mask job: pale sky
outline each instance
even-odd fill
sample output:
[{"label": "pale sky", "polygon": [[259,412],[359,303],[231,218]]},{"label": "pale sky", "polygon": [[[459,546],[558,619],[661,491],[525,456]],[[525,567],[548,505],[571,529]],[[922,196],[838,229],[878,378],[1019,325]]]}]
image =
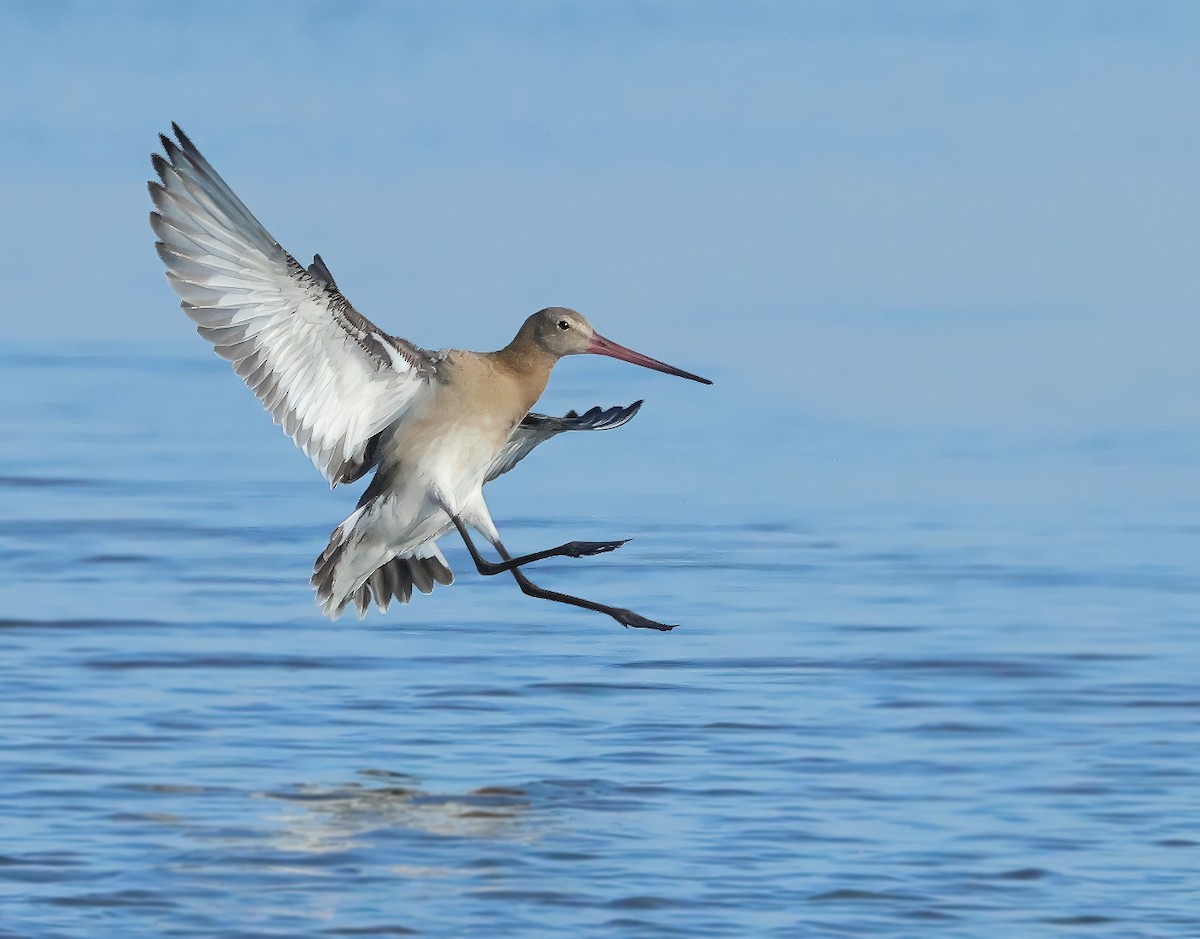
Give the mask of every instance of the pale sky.
[{"label": "pale sky", "polygon": [[[197,360],[211,354],[179,313],[152,247],[145,182],[157,133],[176,119],[282,244],[304,260],[321,251],[351,302],[386,329],[429,347],[498,348],[528,313],[552,303],[577,307],[614,339],[717,379],[718,386],[809,416],[903,426],[976,426],[1084,433],[1100,428],[1182,432],[1200,430],[1200,5],[1185,2],[587,3],[9,3],[0,35],[0,240],[7,271],[0,341],[152,343]],[[661,394],[681,402],[686,391],[663,380]]]}]

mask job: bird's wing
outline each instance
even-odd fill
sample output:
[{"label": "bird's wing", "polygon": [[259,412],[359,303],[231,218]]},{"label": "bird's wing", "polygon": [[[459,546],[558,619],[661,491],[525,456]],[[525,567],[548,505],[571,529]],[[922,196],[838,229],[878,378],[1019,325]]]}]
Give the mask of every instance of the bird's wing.
[{"label": "bird's wing", "polygon": [[162,135],[164,154],[151,157],[159,179],[148,184],[156,210],[150,216],[159,255],[167,266],[167,277],[197,329],[233,367],[285,431],[333,485],[362,475],[372,437],[427,398],[438,358],[402,339],[386,334],[359,313],[343,298],[319,255],[307,270],[277,243],[174,123],[178,143]]},{"label": "bird's wing", "polygon": [[639,400],[628,406],[616,406],[606,409],[596,406],[581,415],[572,410],[562,417],[555,417],[534,413],[529,413],[515,429],[489,469],[485,482],[490,481],[509,471],[538,445],[565,431],[613,429],[627,423],[639,410],[643,402]]}]

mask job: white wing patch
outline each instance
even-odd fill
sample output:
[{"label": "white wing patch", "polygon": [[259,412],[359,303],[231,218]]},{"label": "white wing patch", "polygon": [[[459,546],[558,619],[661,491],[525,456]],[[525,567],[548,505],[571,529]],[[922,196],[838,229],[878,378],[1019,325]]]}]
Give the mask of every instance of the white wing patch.
[{"label": "white wing patch", "polygon": [[167,160],[155,153],[152,160],[160,181],[148,184],[157,211],[151,213],[151,225],[159,240],[156,247],[185,312],[255,394],[288,436],[306,453],[332,486],[359,475],[372,436],[426,401],[438,359],[404,340],[386,334],[355,310],[332,283],[311,275],[272,238],[176,125],[177,142],[162,137]]}]

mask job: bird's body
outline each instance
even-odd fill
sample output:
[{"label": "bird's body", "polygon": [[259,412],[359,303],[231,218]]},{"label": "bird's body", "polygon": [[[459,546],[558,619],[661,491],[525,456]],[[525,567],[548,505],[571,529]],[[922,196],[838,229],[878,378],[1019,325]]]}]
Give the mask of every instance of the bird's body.
[{"label": "bird's body", "polygon": [[[382,431],[376,447],[377,471],[357,511],[333,533],[331,548],[354,540],[357,549],[340,568],[331,568],[326,576],[313,579],[328,612],[334,612],[339,599],[360,594],[366,579],[394,557],[419,556],[453,528],[446,506],[490,539],[498,537],[481,493],[489,471],[520,421],[528,414],[547,383],[552,362],[537,360],[535,371],[520,371],[512,349],[483,354],[461,350],[448,350],[439,367],[439,376],[422,403],[402,421]],[[381,581],[373,591],[377,602],[386,609],[388,596]],[[358,597],[360,608],[368,601],[365,592]],[[444,562],[439,553],[430,555]]]},{"label": "bird's body", "polygon": [[[320,256],[306,269],[280,247],[176,126],[177,142],[162,137],[167,158],[153,157],[160,180],[149,185],[157,209],[150,217],[170,280],[201,335],[212,342],[332,485],[357,480],[374,468],[375,474],[356,509],[334,532],[315,565],[312,582],[324,611],[335,618],[352,600],[362,615],[372,599],[384,611],[393,597],[407,603],[414,587],[425,592],[454,579],[436,541],[457,528],[482,574],[510,571],[526,593],[608,613],[625,625],[669,629],[630,611],[544,590],[528,580],[520,566],[549,556],[582,556],[612,550],[624,542],[574,542],[518,559],[507,556],[483,497],[483,484],[508,470],[540,443],[563,431],[611,428],[629,421],[640,405],[552,418],[531,413],[559,357],[582,353],[604,354],[699,381],[706,381],[601,338],[580,313],[554,306],[530,316],[506,348],[486,354],[455,349],[434,354],[380,330],[348,304]],[[500,565],[483,561],[469,538],[466,525],[480,531],[506,559]]]}]

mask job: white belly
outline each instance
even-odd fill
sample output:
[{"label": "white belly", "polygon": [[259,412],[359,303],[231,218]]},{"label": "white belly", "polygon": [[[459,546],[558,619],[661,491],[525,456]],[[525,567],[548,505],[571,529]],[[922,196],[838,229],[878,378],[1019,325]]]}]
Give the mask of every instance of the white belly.
[{"label": "white belly", "polygon": [[511,429],[507,421],[490,421],[477,415],[466,415],[461,419],[434,425],[419,423],[396,434],[383,445],[381,471],[388,475],[389,486],[378,498],[376,525],[388,531],[390,546],[399,554],[446,532],[453,525],[443,509],[443,503],[457,514],[479,497],[488,470],[503,446]]}]

